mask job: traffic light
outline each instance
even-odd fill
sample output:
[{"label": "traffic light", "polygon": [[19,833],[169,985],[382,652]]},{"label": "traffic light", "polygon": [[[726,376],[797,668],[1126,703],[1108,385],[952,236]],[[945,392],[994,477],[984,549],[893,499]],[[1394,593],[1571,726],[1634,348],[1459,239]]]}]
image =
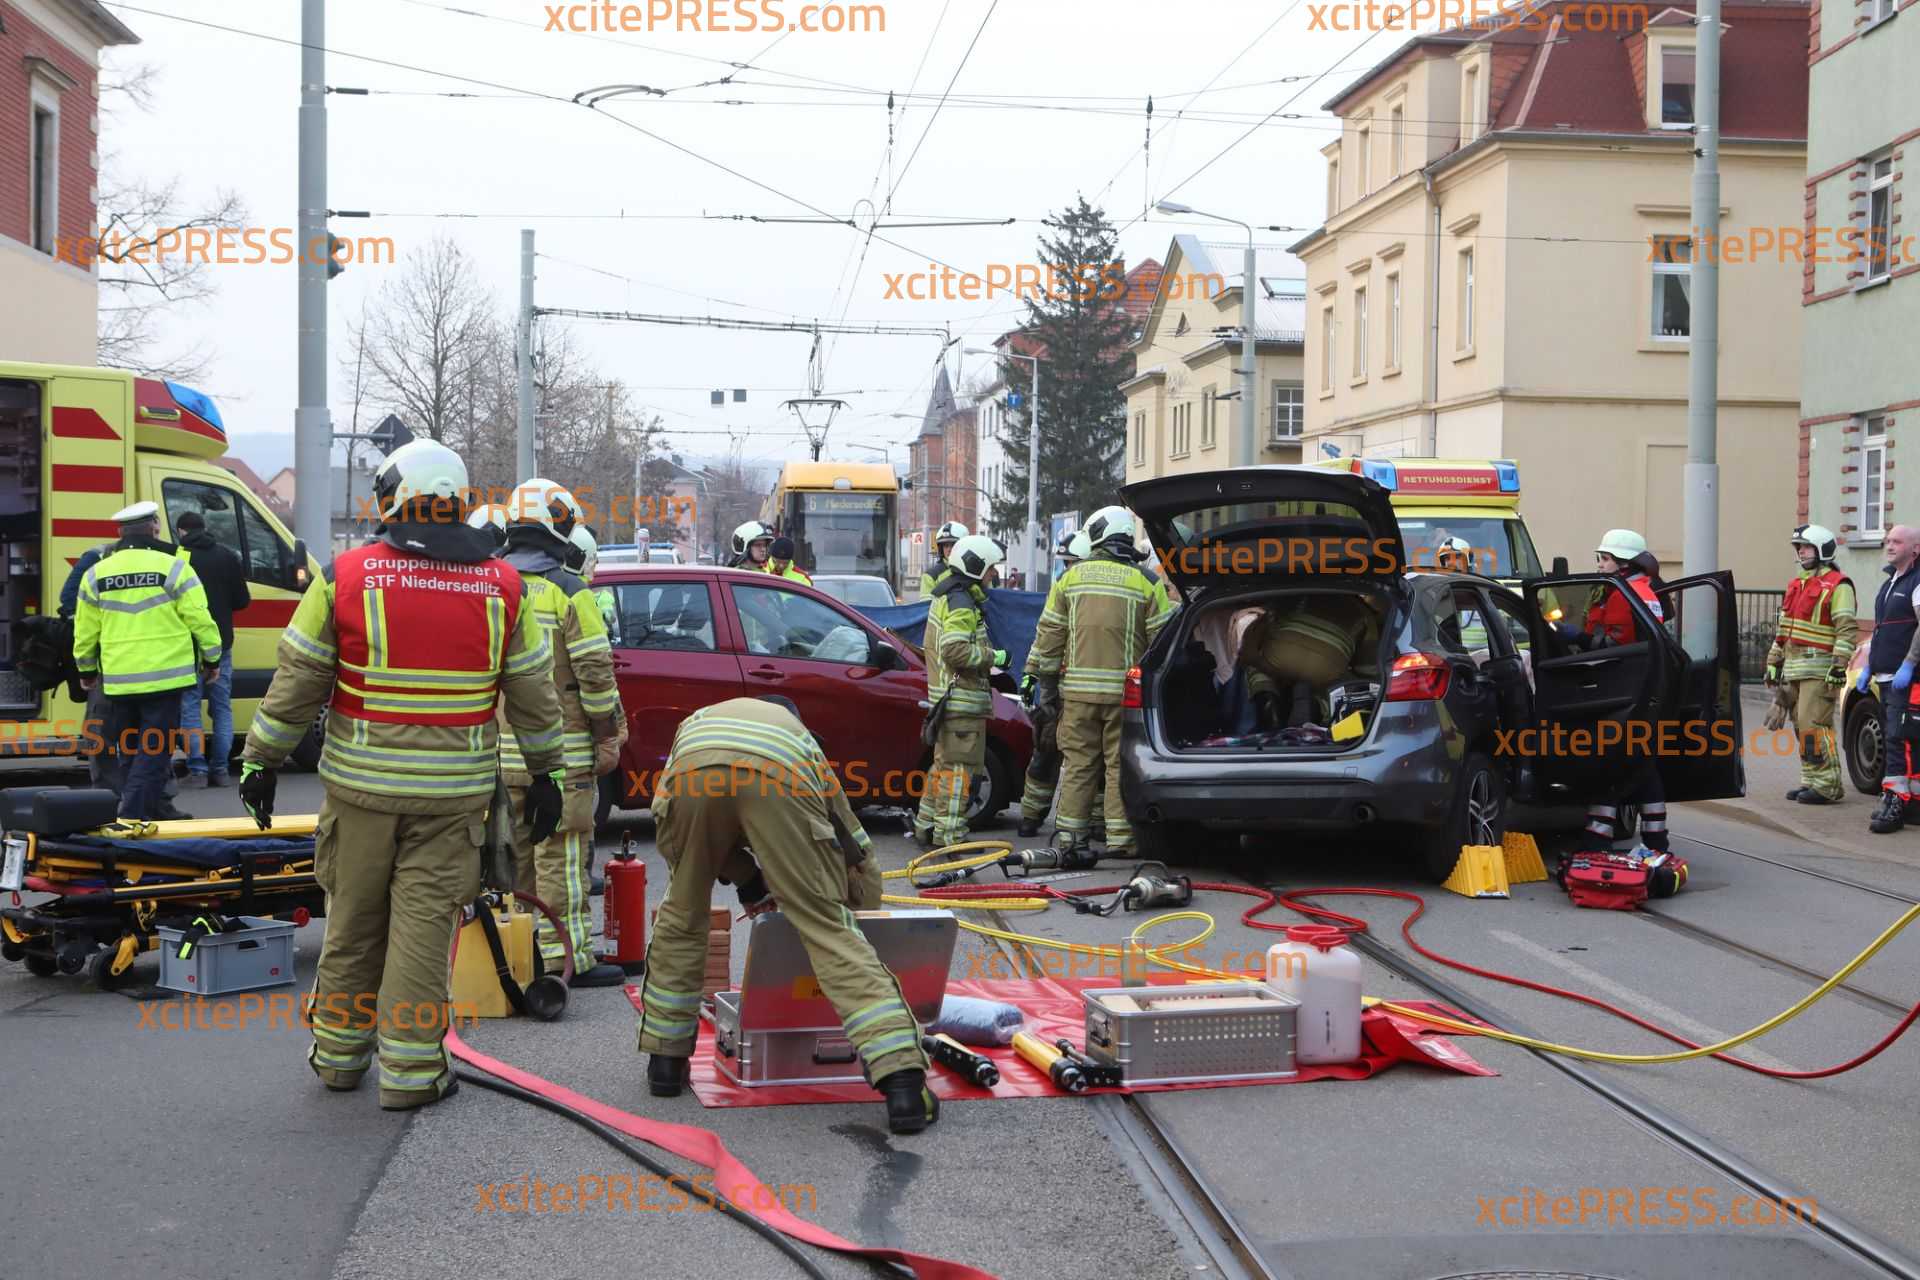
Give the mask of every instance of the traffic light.
[{"label": "traffic light", "polygon": [[330,280],[342,274],[346,269],[341,263],[340,254],[342,247],[342,242],[329,231],[327,237],[327,263],[328,279]]}]

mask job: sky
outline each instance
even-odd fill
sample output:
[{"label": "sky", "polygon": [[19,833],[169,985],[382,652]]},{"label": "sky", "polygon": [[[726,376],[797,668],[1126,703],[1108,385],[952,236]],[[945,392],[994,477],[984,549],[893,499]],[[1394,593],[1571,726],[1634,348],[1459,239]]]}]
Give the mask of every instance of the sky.
[{"label": "sky", "polygon": [[[1339,127],[1319,106],[1406,37],[1312,29],[1309,5],[1222,0],[1177,6],[1140,0],[889,0],[882,31],[550,31],[547,5],[530,0],[334,0],[327,5],[328,84],[378,91],[369,96],[328,95],[329,206],[376,216],[333,221],[335,235],[391,237],[394,263],[357,262],[328,286],[334,426],[348,431],[347,328],[436,236],[453,239],[470,254],[505,315],[518,301],[520,231],[536,231],[540,306],[701,316],[946,327],[966,345],[985,345],[1020,321],[1016,297],[904,299],[908,274],[1032,264],[1043,218],[1084,197],[1109,211],[1127,262],[1165,258],[1171,236],[1185,232],[1228,248],[1246,243],[1239,225],[1142,211],[1165,198],[1242,222],[1304,229],[1257,233],[1260,245],[1288,245],[1322,220],[1325,147]],[[123,170],[160,182],[178,178],[185,206],[230,189],[244,201],[253,227],[294,227],[296,210],[299,0],[108,0],[143,43],[107,52],[108,73],[151,63],[159,74],[150,111],[116,110],[103,121],[102,147]],[[783,400],[805,394],[811,335],[546,319],[568,325],[602,370],[663,418],[672,450],[719,455],[739,436],[747,459],[769,465],[806,456],[804,438]],[[240,453],[268,474],[290,459],[297,380],[294,267],[236,262],[214,266],[216,295],[169,317],[180,338],[214,353],[201,387],[217,398]],[[932,384],[937,336],[827,336],[823,390],[850,403],[832,425],[828,456],[903,461]],[[585,89],[648,85],[594,108],[571,101]],[[948,373],[971,380],[989,361],[952,348]],[[877,209],[883,224],[1016,219],[1011,225],[868,227]],[[753,218],[854,218],[861,226],[755,222]],[[802,0],[765,0],[771,10],[797,22]],[[1154,105],[1152,147],[1145,148],[1148,96]]]}]

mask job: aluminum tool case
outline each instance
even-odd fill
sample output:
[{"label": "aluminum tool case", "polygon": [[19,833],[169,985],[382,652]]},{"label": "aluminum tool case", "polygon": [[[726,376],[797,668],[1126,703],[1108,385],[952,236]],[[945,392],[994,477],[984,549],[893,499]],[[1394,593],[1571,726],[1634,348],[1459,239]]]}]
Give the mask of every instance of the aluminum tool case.
[{"label": "aluminum tool case", "polygon": [[1085,1053],[1100,1064],[1120,1067],[1125,1085],[1137,1085],[1247,1079],[1281,1079],[1296,1076],[1295,1043],[1298,1002],[1259,983],[1223,982],[1085,990]]},{"label": "aluminum tool case", "polygon": [[[755,918],[748,935],[741,989],[714,994],[711,1015],[715,1028],[715,1064],[723,1076],[742,1086],[866,1083],[857,1052],[846,1036],[839,1016],[822,992],[796,928],[777,911]],[[923,1027],[937,1018],[944,997],[958,931],[955,915],[941,910],[854,912],[854,918],[883,963],[898,978],[913,1017]]]}]

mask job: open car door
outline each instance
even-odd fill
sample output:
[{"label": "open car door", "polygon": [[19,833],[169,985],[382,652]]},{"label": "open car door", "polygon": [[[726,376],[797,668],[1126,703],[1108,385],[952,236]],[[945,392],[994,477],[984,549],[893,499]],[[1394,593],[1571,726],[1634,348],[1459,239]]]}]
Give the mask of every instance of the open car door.
[{"label": "open car door", "polygon": [[[1605,574],[1528,580],[1524,586],[1533,657],[1535,723],[1514,739],[1514,749],[1528,757],[1539,793],[1544,799],[1564,787],[1579,802],[1617,795],[1631,768],[1645,764],[1671,696],[1673,655],[1671,643],[1649,609],[1617,578]],[[1586,632],[1590,596],[1602,615],[1622,622],[1611,642],[1595,646],[1595,637]],[[1569,626],[1580,631],[1577,641],[1562,632]]]},{"label": "open car door", "polygon": [[1739,634],[1733,576],[1724,571],[1686,578],[1667,585],[1661,593],[1669,641],[1676,650],[1680,673],[1669,690],[1669,706],[1661,712],[1662,718],[1678,727],[1672,737],[1674,750],[1660,756],[1658,767],[1668,802],[1744,797],[1744,738],[1741,715]]}]

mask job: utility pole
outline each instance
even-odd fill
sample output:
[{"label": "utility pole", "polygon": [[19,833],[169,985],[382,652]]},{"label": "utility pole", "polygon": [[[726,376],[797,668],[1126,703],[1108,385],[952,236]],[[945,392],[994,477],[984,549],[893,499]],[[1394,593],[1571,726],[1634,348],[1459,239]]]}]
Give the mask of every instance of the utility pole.
[{"label": "utility pole", "polygon": [[1249,239],[1244,258],[1242,368],[1239,441],[1235,461],[1235,466],[1252,466],[1257,456],[1256,441],[1257,351],[1255,325],[1256,299],[1258,287],[1256,257],[1252,228],[1248,226]]},{"label": "utility pole", "polygon": [[1700,0],[1696,10],[1695,160],[1692,181],[1693,254],[1690,269],[1693,289],[1689,345],[1688,458],[1684,474],[1684,569],[1689,576],[1718,569],[1717,369],[1719,316],[1718,269],[1720,202],[1719,144],[1720,132],[1721,0]]},{"label": "utility pole", "polygon": [[521,232],[521,295],[516,347],[518,371],[516,481],[521,484],[535,477],[537,468],[535,448],[535,422],[532,350],[534,315],[535,231],[527,229]]},{"label": "utility pole", "polygon": [[302,0],[301,102],[298,123],[298,224],[301,249],[297,273],[298,359],[298,402],[295,421],[296,535],[325,564],[332,556],[330,470],[332,435],[328,398],[326,290],[331,259],[327,252],[327,152],[324,0]]}]

